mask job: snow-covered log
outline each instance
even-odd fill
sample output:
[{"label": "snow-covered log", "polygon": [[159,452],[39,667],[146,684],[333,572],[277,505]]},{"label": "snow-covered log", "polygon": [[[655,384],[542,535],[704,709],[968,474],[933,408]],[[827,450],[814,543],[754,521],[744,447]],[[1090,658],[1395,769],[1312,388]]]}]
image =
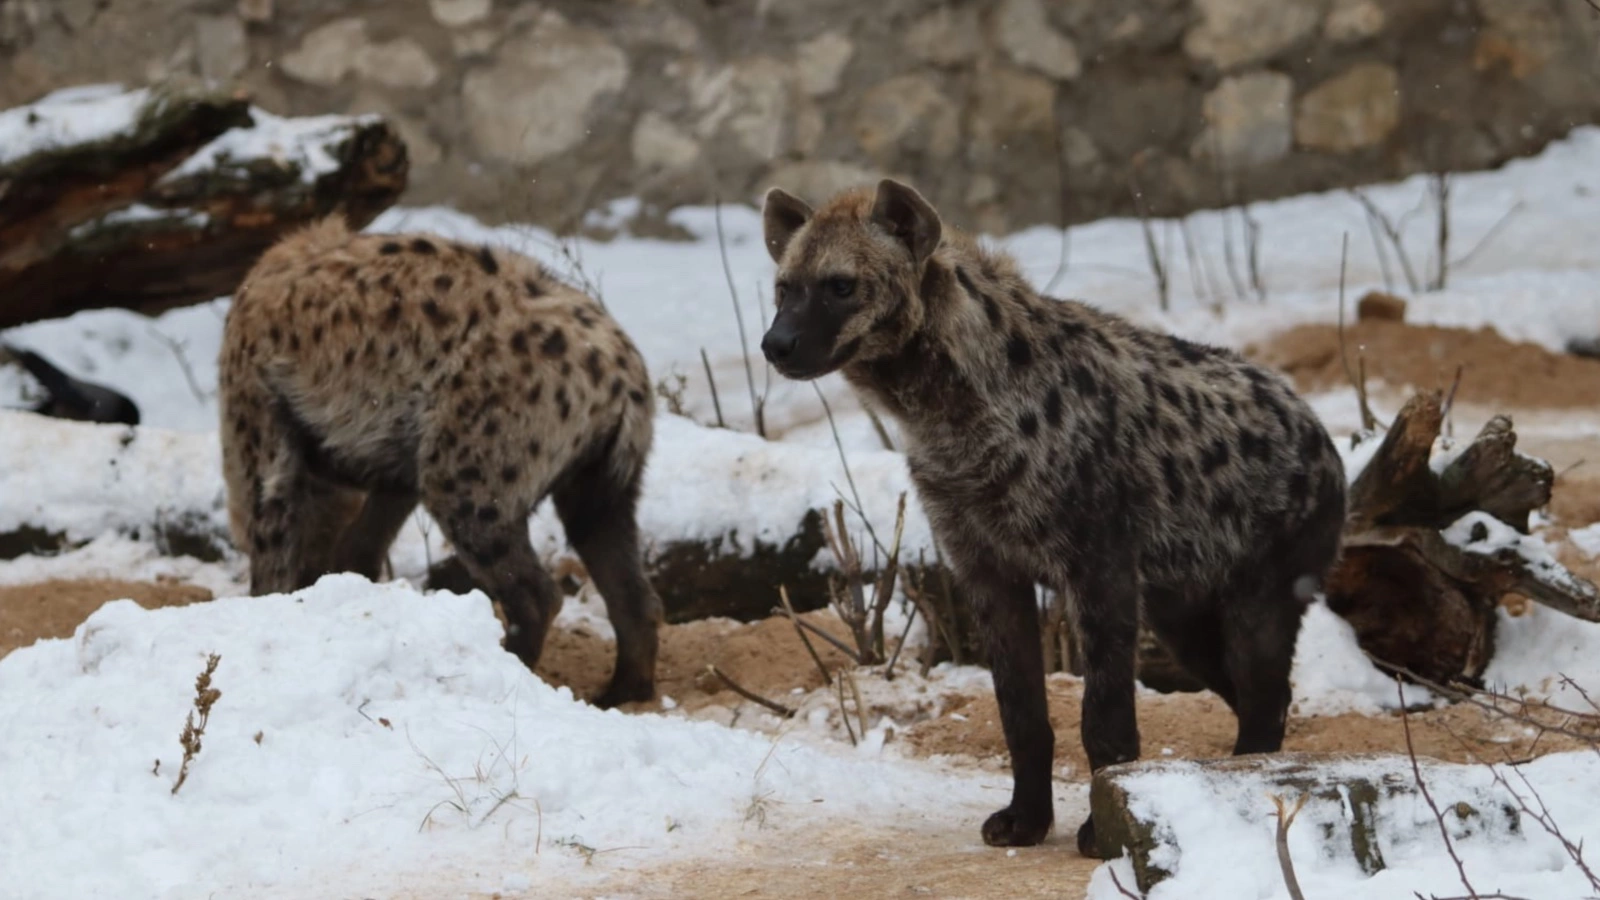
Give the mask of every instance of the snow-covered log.
[{"label": "snow-covered log", "polygon": [[[1493,771],[1485,766],[1451,764],[1427,758],[1412,759],[1404,755],[1265,754],[1207,760],[1147,760],[1106,767],[1091,782],[1090,803],[1101,858],[1129,857],[1141,893],[1176,875],[1192,888],[1214,880],[1195,870],[1226,866],[1236,875],[1251,869],[1264,889],[1281,886],[1275,794],[1291,812],[1304,800],[1284,836],[1288,857],[1306,867],[1355,866],[1368,876],[1386,868],[1385,852],[1415,856],[1421,846],[1445,855],[1440,818],[1458,852],[1523,838],[1517,800],[1496,783]],[[1418,788],[1417,772],[1442,815],[1436,818]]]},{"label": "snow-covered log", "polygon": [[1445,411],[1440,391],[1418,393],[1403,407],[1350,487],[1350,517],[1342,559],[1328,581],[1328,605],[1353,625],[1362,648],[1377,659],[1436,682],[1477,681],[1493,657],[1497,611],[1502,597],[1514,593],[1587,621],[1600,621],[1600,590],[1558,564],[1541,540],[1529,533],[1531,512],[1549,503],[1554,477],[1548,462],[1515,451],[1516,437],[1510,418],[1495,415],[1472,440],[1461,445],[1439,436]]},{"label": "snow-covered log", "polygon": [[354,227],[363,227],[397,199],[407,184],[408,158],[404,144],[388,124],[376,116],[280,118],[250,105],[246,97],[176,83],[150,88],[92,85],[57,91],[33,103],[0,112],[0,328],[92,308],[125,307],[149,313],[229,295],[258,255],[286,231],[338,209]]}]

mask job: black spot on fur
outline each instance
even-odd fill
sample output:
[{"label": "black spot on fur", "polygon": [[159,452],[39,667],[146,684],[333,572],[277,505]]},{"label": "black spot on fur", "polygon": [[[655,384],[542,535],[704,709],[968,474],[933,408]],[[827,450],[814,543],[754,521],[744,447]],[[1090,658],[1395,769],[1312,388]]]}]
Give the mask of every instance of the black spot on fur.
[{"label": "black spot on fur", "polygon": [[611,383],[609,390],[610,399],[614,400],[619,396],[624,386],[620,378],[614,378]]},{"label": "black spot on fur", "polygon": [[428,240],[421,238],[416,238],[411,241],[410,247],[412,251],[420,254],[429,255],[434,255],[437,251],[435,246]]},{"label": "black spot on fur", "polygon": [[601,352],[596,348],[591,350],[585,359],[584,366],[593,384],[598,387],[604,376],[604,371],[601,360]]},{"label": "black spot on fur", "polygon": [[567,349],[567,340],[562,330],[558,328],[552,330],[548,337],[541,343],[541,350],[546,356],[557,357],[564,355]]},{"label": "black spot on fur", "polygon": [[346,367],[350,366],[354,361],[357,355],[357,351],[355,347],[346,348],[343,358],[343,362]]},{"label": "black spot on fur", "polygon": [[487,437],[493,437],[499,433],[499,424],[497,420],[493,418],[489,418],[484,423],[482,433]]},{"label": "black spot on fur", "polygon": [[445,274],[437,275],[433,283],[435,288],[441,291],[445,291],[451,289],[454,282],[452,276]]},{"label": "black spot on fur", "polygon": [[544,296],[546,292],[534,279],[530,278],[524,280],[524,286],[527,296],[531,298],[536,298]]},{"label": "black spot on fur", "polygon": [[496,275],[499,270],[499,265],[491,249],[487,246],[481,246],[478,250],[476,257],[478,263],[485,273],[489,275]]},{"label": "black spot on fur", "polygon": [[1184,486],[1176,459],[1171,454],[1163,455],[1161,462],[1163,473],[1166,483],[1169,496],[1173,505],[1177,505],[1182,502],[1184,495]]},{"label": "black spot on fur", "polygon": [[1062,398],[1059,388],[1053,386],[1047,394],[1044,406],[1044,414],[1046,423],[1052,428],[1060,426],[1062,419]]},{"label": "black spot on fur", "polygon": [[515,482],[521,472],[515,465],[508,465],[503,467],[500,474],[503,481],[508,484]]},{"label": "black spot on fur", "polygon": [[477,519],[481,522],[488,523],[493,523],[499,520],[500,514],[498,508],[492,505],[485,505],[478,508],[476,514]]},{"label": "black spot on fur", "polygon": [[515,355],[525,355],[528,351],[528,346],[526,332],[518,331],[513,334],[509,340],[509,344],[512,351]]},{"label": "black spot on fur", "polygon": [[543,388],[542,383],[535,383],[528,391],[527,396],[528,404],[533,405],[538,404],[542,396],[542,392]]},{"label": "black spot on fur", "polygon": [[629,398],[636,404],[644,407],[647,403],[647,397],[643,392],[637,389],[630,389],[628,393]]},{"label": "black spot on fur", "polygon": [[393,328],[399,321],[402,314],[402,309],[400,301],[397,297],[386,309],[382,321],[383,326],[387,328]]},{"label": "black spot on fur", "polygon": [[1251,429],[1241,428],[1239,434],[1239,451],[1242,458],[1247,459],[1266,459],[1268,455],[1268,443],[1264,438]]},{"label": "black spot on fur", "polygon": [[1182,399],[1175,386],[1166,382],[1159,383],[1159,391],[1162,397],[1169,406],[1176,407],[1180,412],[1182,409]]},{"label": "black spot on fur", "polygon": [[476,466],[467,466],[457,472],[457,478],[461,481],[467,483],[475,483],[484,481],[481,469]]},{"label": "black spot on fur", "polygon": [[402,249],[401,245],[397,242],[391,241],[383,243],[379,249],[380,254],[385,255],[391,255],[398,254]]},{"label": "black spot on fur", "polygon": [[1037,435],[1038,429],[1038,417],[1032,412],[1027,412],[1022,415],[1019,420],[1019,428],[1022,434],[1027,438],[1031,438]]},{"label": "black spot on fur", "polygon": [[1073,384],[1078,392],[1086,397],[1095,397],[1099,392],[1098,382],[1092,371],[1084,364],[1074,364],[1071,370],[1071,376]]},{"label": "black spot on fur", "polygon": [[1202,474],[1210,476],[1229,462],[1230,454],[1229,446],[1225,440],[1219,438],[1201,453],[1201,464]]},{"label": "black spot on fur", "polygon": [[1011,365],[1015,368],[1023,368],[1029,366],[1033,360],[1033,349],[1026,337],[1019,333],[1013,333],[1007,345],[1007,355]]},{"label": "black spot on fur", "polygon": [[441,327],[449,323],[453,317],[443,310],[436,301],[429,299],[422,304],[422,309],[431,324],[437,327]]},{"label": "black spot on fur", "polygon": [[571,411],[571,404],[564,386],[557,389],[555,397],[558,407],[559,417],[564,421],[569,419]]}]

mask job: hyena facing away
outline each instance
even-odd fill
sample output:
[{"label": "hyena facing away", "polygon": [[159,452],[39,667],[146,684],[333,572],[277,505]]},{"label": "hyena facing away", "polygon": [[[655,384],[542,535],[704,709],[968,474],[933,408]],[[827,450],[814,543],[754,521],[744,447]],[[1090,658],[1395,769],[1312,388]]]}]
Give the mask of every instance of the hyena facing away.
[{"label": "hyena facing away", "polygon": [[233,535],[250,556],[252,594],[297,590],[331,571],[351,571],[376,579],[387,549],[419,500],[455,547],[474,581],[499,602],[508,622],[506,646],[532,669],[563,598],[531,548],[526,520],[546,495],[551,495],[567,536],[602,594],[618,639],[614,679],[595,702],[605,706],[652,697],[661,603],[643,574],[635,509],[653,433],[649,375],[635,346],[595,301],[551,276],[534,260],[505,250],[463,245],[425,234],[355,235],[335,216],[284,238],[261,257],[239,286],[227,318],[219,365],[222,449]]},{"label": "hyena facing away", "polygon": [[[931,524],[983,631],[1014,776],[1012,803],[986,820],[981,835],[990,845],[1033,845],[1045,838],[1053,823],[1051,780],[1054,737],[1047,710],[1035,583],[1066,593],[1085,668],[1082,739],[1093,771],[1140,756],[1134,701],[1136,637],[1141,617],[1186,668],[1226,701],[1239,720],[1234,754],[1280,750],[1291,696],[1290,670],[1304,607],[1337,555],[1345,510],[1345,476],[1326,429],[1282,380],[1225,350],[1150,331],[1084,304],[1042,297],[1028,286],[1011,259],[943,226],[934,209],[913,189],[886,179],[876,189],[845,192],[816,210],[779,188],[768,192],[764,213],[765,242],[777,265],[775,318],[761,345],[768,360],[788,379],[812,379],[840,369],[866,401],[892,414],[904,426],[910,470]],[[1077,831],[1080,852],[1096,855],[1091,819]]]}]

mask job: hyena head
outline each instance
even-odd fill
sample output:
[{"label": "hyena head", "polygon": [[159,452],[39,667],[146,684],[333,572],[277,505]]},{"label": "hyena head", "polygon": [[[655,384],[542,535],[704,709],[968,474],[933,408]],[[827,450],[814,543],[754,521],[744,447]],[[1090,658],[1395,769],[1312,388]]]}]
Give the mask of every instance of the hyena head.
[{"label": "hyena head", "polygon": [[804,201],[776,187],[766,194],[763,217],[765,243],[778,267],[775,292],[776,314],[762,341],[763,354],[781,375],[797,381],[819,378],[853,361],[865,361],[895,351],[922,321],[923,311],[919,289],[927,261],[941,242],[942,228],[937,212],[914,188],[885,178],[875,190],[858,189],[841,193],[815,211]]}]

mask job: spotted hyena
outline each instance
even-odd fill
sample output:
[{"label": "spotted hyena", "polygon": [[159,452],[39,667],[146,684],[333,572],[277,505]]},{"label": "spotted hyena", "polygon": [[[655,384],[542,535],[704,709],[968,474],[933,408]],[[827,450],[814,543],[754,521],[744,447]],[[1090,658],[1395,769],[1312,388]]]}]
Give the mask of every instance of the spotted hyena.
[{"label": "spotted hyena", "polygon": [[[913,482],[985,637],[1014,779],[1012,803],[986,820],[981,835],[990,845],[1033,845],[1053,827],[1051,777],[1054,737],[1047,710],[1035,584],[1042,583],[1067,595],[1085,666],[1082,738],[1093,771],[1140,756],[1134,701],[1136,636],[1142,618],[1185,667],[1227,702],[1239,719],[1235,754],[1279,750],[1291,695],[1289,674],[1305,603],[1336,557],[1345,510],[1345,479],[1339,455],[1318,419],[1281,379],[1227,351],[1145,329],[1086,304],[1040,296],[1021,276],[1012,259],[942,225],[936,211],[912,188],[887,179],[876,187],[843,193],[816,210],[779,188],[768,192],[763,213],[766,244],[777,265],[775,318],[761,345],[768,360],[788,379],[813,379],[838,369],[868,402],[892,414],[903,425]],[[1076,836],[1081,853],[1095,855],[1093,821],[1085,821]]]},{"label": "spotted hyena", "polygon": [[550,275],[534,260],[506,250],[457,243],[429,234],[356,234],[332,216],[283,239],[265,253],[239,286],[227,317],[219,365],[222,451],[233,535],[250,556],[253,594],[297,590],[330,571],[351,571],[376,579],[389,544],[419,501],[454,545],[473,580],[500,604],[508,622],[506,646],[533,668],[562,596],[531,548],[526,521],[538,503],[551,494],[566,533],[606,603],[618,640],[613,681],[595,702],[610,705],[652,697],[661,605],[643,573],[635,511],[653,432],[650,384],[643,360],[631,341],[595,301]]}]

